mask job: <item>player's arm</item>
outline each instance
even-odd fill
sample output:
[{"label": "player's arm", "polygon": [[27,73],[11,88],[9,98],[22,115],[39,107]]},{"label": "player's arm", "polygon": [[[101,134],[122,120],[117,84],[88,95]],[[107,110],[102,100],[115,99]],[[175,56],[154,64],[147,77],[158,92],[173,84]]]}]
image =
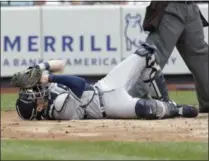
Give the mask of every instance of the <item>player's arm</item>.
[{"label": "player's arm", "polygon": [[42,75],[42,76],[40,80],[41,83],[46,84],[51,82],[65,85],[66,86],[71,89],[72,92],[79,98],[81,98],[82,95],[84,90],[85,90],[86,82],[87,84],[86,80],[80,77],[75,76],[71,75],[57,75],[49,74],[46,74]]},{"label": "player's arm", "polygon": [[39,68],[40,67],[42,71],[47,70],[51,72],[61,72],[63,71],[65,66],[65,62],[62,60],[49,60],[49,61],[38,64]]},{"label": "player's arm", "polygon": [[28,68],[24,71],[18,72],[14,74],[11,80],[11,84],[14,86],[22,89],[23,88],[32,88],[36,86],[40,81],[42,79],[43,71],[56,72],[60,72],[64,70],[64,65],[65,65],[64,61],[60,60],[49,60],[51,61],[44,62],[34,66],[32,66]]}]

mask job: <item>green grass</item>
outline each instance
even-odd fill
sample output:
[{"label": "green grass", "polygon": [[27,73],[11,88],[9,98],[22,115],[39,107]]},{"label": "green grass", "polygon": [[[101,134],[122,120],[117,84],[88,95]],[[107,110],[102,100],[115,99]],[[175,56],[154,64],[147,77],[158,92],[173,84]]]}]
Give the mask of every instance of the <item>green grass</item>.
[{"label": "green grass", "polygon": [[[195,91],[173,91],[169,93],[170,96],[172,100],[173,100],[180,104],[193,104],[197,105],[198,104],[197,101],[196,95]],[[14,110],[15,108],[15,101],[17,97],[17,94],[1,94],[1,110],[5,111],[6,110]]]},{"label": "green grass", "polygon": [[160,160],[189,159],[196,160],[200,159],[203,160],[208,158],[208,143],[187,143],[189,142],[181,143],[151,143],[143,142],[139,143],[133,142],[82,142],[50,141],[16,141],[3,140],[2,143],[2,159],[25,159],[36,160],[40,159],[49,160],[58,160],[77,159],[81,159],[85,160],[87,159],[91,160],[96,159],[100,159],[137,160],[141,159],[145,160],[156,159]]},{"label": "green grass", "polygon": [[170,98],[180,104],[189,104],[198,105],[197,97],[196,96],[196,92],[194,91],[171,91],[173,92],[169,92],[169,94]]},{"label": "green grass", "polygon": [[17,98],[17,94],[1,94],[1,109],[2,111],[13,110],[15,109],[15,102]]}]

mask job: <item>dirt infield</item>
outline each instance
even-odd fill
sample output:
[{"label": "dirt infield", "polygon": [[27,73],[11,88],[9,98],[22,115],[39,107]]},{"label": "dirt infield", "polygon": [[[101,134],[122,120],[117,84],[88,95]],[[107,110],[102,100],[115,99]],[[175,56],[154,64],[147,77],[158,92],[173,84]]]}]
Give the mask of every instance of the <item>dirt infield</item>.
[{"label": "dirt infield", "polygon": [[[192,119],[187,119],[179,118],[163,120],[155,120],[151,121],[143,120],[91,120],[69,121],[24,121],[20,119],[17,115],[15,111],[10,111],[6,112],[1,112],[1,139],[37,139],[70,140],[86,140],[90,141],[103,140],[135,141],[204,141],[208,142],[208,116],[206,113],[205,115],[201,114],[198,118]],[[6,93],[16,92],[18,89],[1,89],[1,93]]]},{"label": "dirt infield", "polygon": [[101,140],[109,140],[132,141],[208,141],[208,115],[201,115],[195,119],[185,119],[179,118],[173,119],[152,121],[138,120],[91,120],[69,121],[26,121],[20,120],[15,112],[1,112],[1,135],[2,139],[42,139],[65,140],[86,140],[90,141]]},{"label": "dirt infield", "polygon": [[0,92],[1,90],[1,94],[2,94],[9,93],[7,94],[12,93],[16,93],[20,90],[17,88],[1,88]]}]

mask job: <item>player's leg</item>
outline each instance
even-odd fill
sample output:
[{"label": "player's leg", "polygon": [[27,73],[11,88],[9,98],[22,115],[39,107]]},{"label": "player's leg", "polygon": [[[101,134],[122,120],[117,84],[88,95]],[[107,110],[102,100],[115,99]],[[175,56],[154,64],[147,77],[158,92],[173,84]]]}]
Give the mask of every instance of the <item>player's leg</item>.
[{"label": "player's leg", "polygon": [[158,100],[154,99],[139,99],[135,107],[136,113],[139,118],[151,119],[155,119],[172,118],[178,116],[189,118],[190,117],[197,117],[199,112],[197,108],[193,106],[189,105],[185,105],[180,107],[175,103],[170,101],[168,102]]},{"label": "player's leg", "polygon": [[133,98],[128,94],[124,88],[119,88],[108,92],[104,92],[102,97],[106,114],[107,114],[108,118],[116,118],[132,119],[137,118],[136,112],[135,111],[135,107],[136,103],[138,100],[138,98]]},{"label": "player's leg", "polygon": [[197,94],[197,97],[199,101],[200,107],[200,112],[209,112],[209,63],[208,65],[209,60],[208,45],[204,40],[204,33],[202,23],[199,12],[199,10],[198,6],[194,4],[189,7],[189,14],[191,17],[189,24],[186,27],[184,31],[177,44],[177,48],[179,51],[187,66],[193,74],[195,82]]},{"label": "player's leg", "polygon": [[177,105],[171,102],[165,102],[153,99],[146,99],[134,98],[130,96],[124,88],[120,88],[122,89],[117,89],[110,92],[104,93],[103,98],[105,107],[105,111],[108,117],[110,118],[114,118],[119,119],[119,118],[130,119],[138,118],[149,119],[157,119],[170,118],[178,116],[189,117],[196,117],[199,111],[195,109],[197,108],[191,107],[189,112],[184,110],[184,108],[180,109],[177,106]]},{"label": "player's leg", "polygon": [[155,49],[151,46],[145,43],[141,45],[141,46],[134,54],[128,57],[110,71],[107,75],[107,76],[102,79],[97,83],[100,88],[104,91],[114,89],[123,88],[127,89],[133,85],[141,74],[144,69],[148,66],[150,67],[157,68],[154,70],[158,70],[157,67],[158,67],[155,63],[155,58],[154,53]]},{"label": "player's leg", "polygon": [[[146,42],[150,44],[154,44],[158,50],[155,54],[157,60],[162,70],[168,60],[178,40],[184,29],[185,24],[184,9],[181,4],[173,3],[171,1],[171,4],[170,2],[165,10],[165,14],[156,32],[150,32],[150,33],[147,38]],[[133,86],[129,92],[132,96],[142,97],[148,95],[148,93],[150,93],[152,97],[166,101],[169,99],[167,90],[165,82],[163,75],[161,71],[157,71],[155,79],[151,84],[148,85],[154,89],[150,91],[145,90],[141,90],[142,88],[147,89],[143,81],[139,80],[143,78],[138,79],[138,80],[135,86]]]},{"label": "player's leg", "polygon": [[[168,89],[167,88],[163,73],[157,62],[156,63],[157,67],[158,65],[158,70],[154,70],[153,72],[153,68],[152,66],[148,67],[145,68],[142,73],[141,77],[138,79],[142,79],[143,83],[144,83],[146,88],[148,92],[151,97],[152,98],[164,101],[169,101]],[[154,69],[156,69],[155,67]]]}]

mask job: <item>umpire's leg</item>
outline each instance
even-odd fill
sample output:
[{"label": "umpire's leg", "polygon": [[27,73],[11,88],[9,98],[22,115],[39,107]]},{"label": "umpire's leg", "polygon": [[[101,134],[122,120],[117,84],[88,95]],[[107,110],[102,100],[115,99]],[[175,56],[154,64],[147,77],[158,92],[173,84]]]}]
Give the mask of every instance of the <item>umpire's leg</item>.
[{"label": "umpire's leg", "polygon": [[[185,25],[185,17],[186,13],[184,9],[176,9],[177,5],[176,3],[170,2],[165,10],[165,14],[157,30],[158,31],[152,32],[150,33],[146,41],[150,44],[154,44],[157,48],[158,49],[158,53],[156,54],[156,58],[158,61],[162,69],[165,65],[173,50],[178,40],[184,29]],[[144,84],[139,78],[136,84],[129,92],[132,96],[142,97],[142,98],[148,95],[148,93]],[[161,76],[162,78],[162,73],[158,73],[160,79]],[[153,93],[151,93],[151,97],[152,96],[156,95]],[[166,88],[165,84],[164,87],[159,87],[162,88]]]},{"label": "umpire's leg", "polygon": [[186,26],[184,31],[177,44],[177,48],[188,67],[191,71],[193,74],[195,82],[198,100],[199,100],[200,108],[200,112],[209,112],[209,78],[208,80],[209,74],[209,66],[208,62],[209,60],[208,45],[204,40],[204,35],[203,28],[201,20],[199,13],[199,9],[197,5],[193,3],[193,5],[188,6],[188,12],[190,16],[188,16],[188,23]]}]

